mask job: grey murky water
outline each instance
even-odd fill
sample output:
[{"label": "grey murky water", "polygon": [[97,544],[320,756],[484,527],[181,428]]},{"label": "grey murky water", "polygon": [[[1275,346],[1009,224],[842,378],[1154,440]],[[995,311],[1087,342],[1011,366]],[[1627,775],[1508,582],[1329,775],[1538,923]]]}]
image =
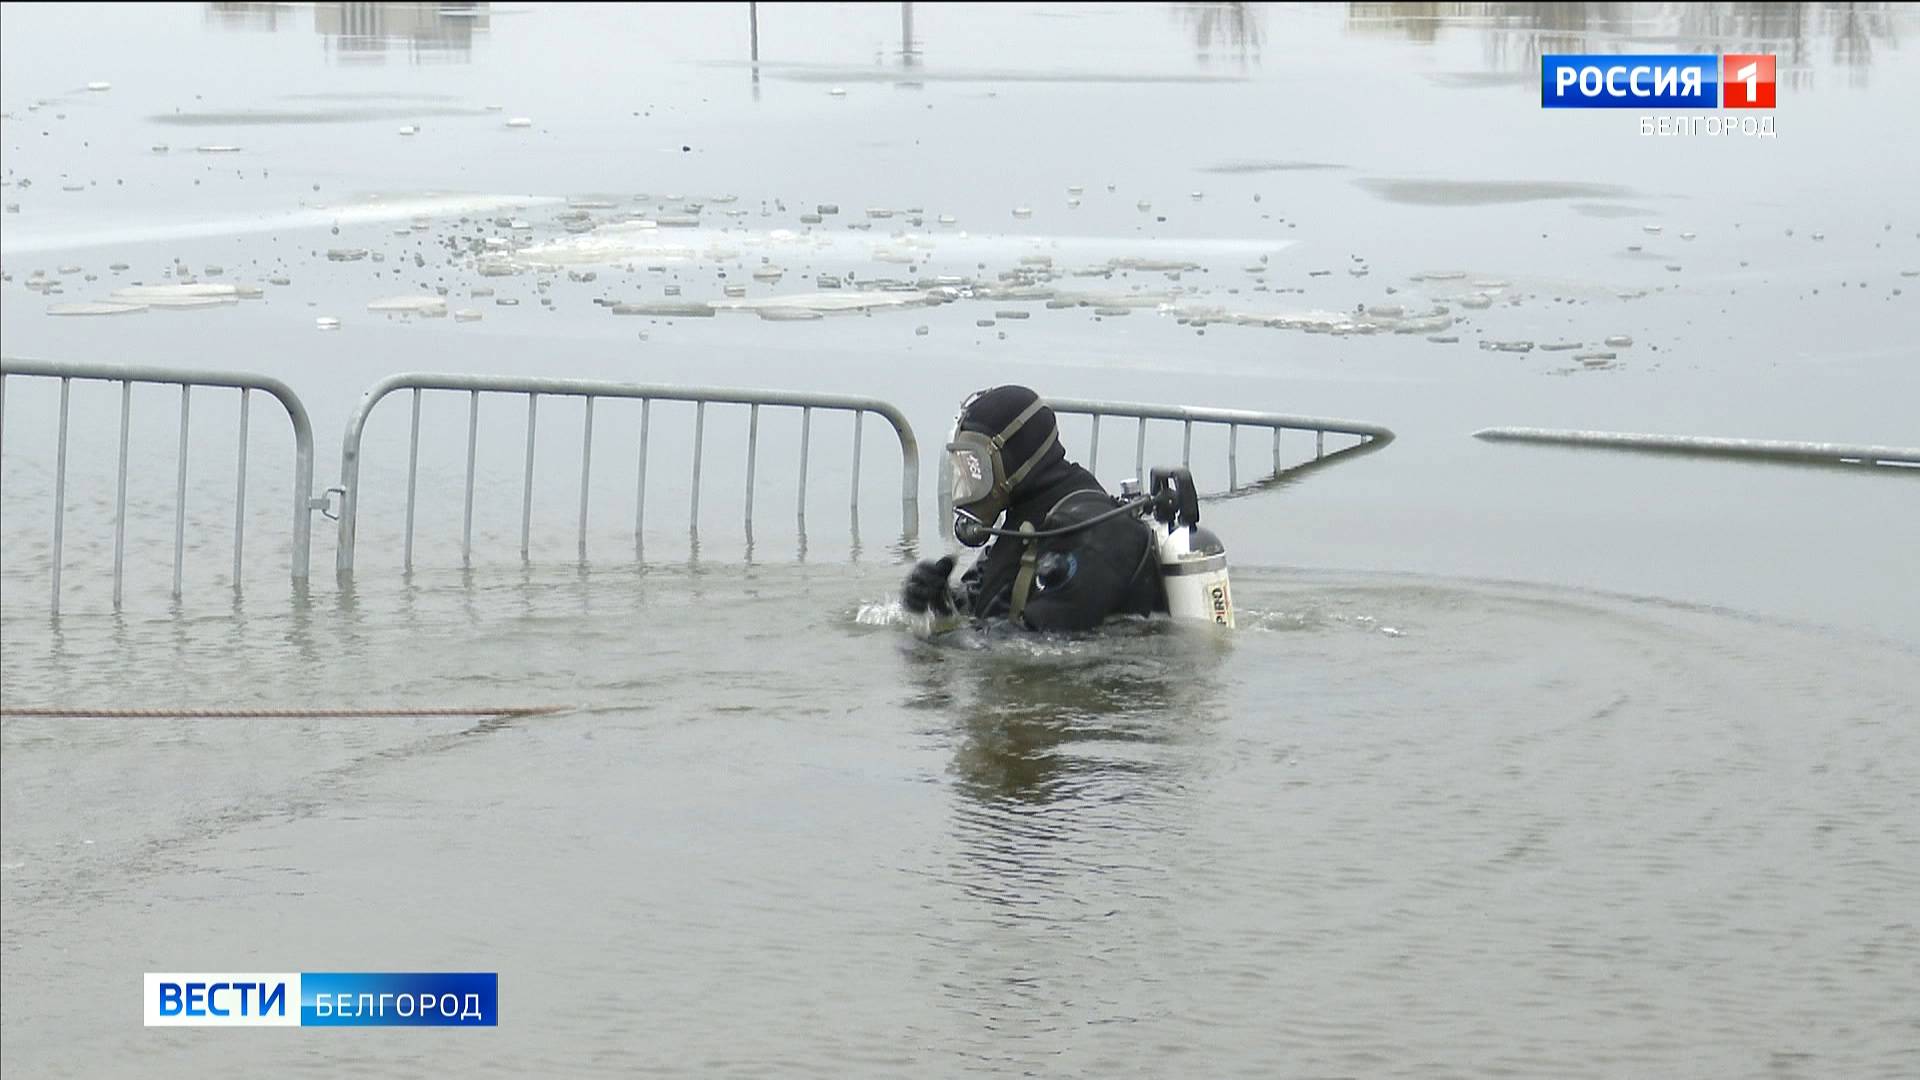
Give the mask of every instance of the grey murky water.
[{"label": "grey murky water", "polygon": [[[637,405],[598,403],[585,565],[576,565],[580,405],[542,403],[530,565],[519,564],[525,402],[483,403],[472,571],[459,567],[466,402],[425,398],[414,575],[400,572],[408,406],[394,397],[368,424],[357,579],[332,580],[333,536],[318,522],[311,587],[287,589],[289,438],[270,401],[252,403],[243,576],[232,580],[234,395],[194,395],[183,598],[171,585],[177,394],[135,392],[125,611],[110,608],[117,388],[75,385],[60,620],[48,619],[55,386],[9,378],[0,456],[0,688],[8,703],[91,706],[568,704],[560,716],[516,720],[6,721],[0,727],[0,1050],[8,1075],[190,1074],[216,1067],[421,1075],[599,1073],[1910,1076],[1920,1064],[1916,703],[1920,698],[1920,491],[1913,476],[1491,446],[1467,437],[1487,424],[1528,424],[1916,444],[1917,145],[1885,127],[1920,95],[1911,6],[1356,5],[915,8],[905,51],[899,7],[760,7],[755,68],[745,10],[251,5],[125,9],[104,20],[36,7],[0,8],[1,333],[7,355],[231,367],[285,378],[314,413],[322,487],[360,391],[397,370],[521,373],[865,393],[899,403],[931,447],[966,391],[1015,379],[1051,393],[1357,416],[1400,433],[1386,450],[1211,505],[1246,613],[1232,639],[1136,626],[1094,641],[914,640],[890,603],[902,561],[891,439],[870,422],[850,529],[851,437],[845,418],[816,418],[806,503],[796,500],[798,418],[763,417],[751,539],[743,526],[744,414],[710,410],[697,537],[689,537],[691,409],[655,408],[641,561],[635,559]],[[141,971],[499,969],[505,1005],[497,1033],[430,1040],[402,1032],[259,1040],[134,1026]],[[1635,115],[1543,113],[1533,87],[1539,52],[1695,49],[1780,53],[1779,139],[1641,139]],[[1226,438],[1197,432],[1195,471],[1224,489]],[[1099,473],[1131,473],[1131,432],[1107,429]],[[1150,460],[1178,457],[1174,427],[1149,439]]]}]

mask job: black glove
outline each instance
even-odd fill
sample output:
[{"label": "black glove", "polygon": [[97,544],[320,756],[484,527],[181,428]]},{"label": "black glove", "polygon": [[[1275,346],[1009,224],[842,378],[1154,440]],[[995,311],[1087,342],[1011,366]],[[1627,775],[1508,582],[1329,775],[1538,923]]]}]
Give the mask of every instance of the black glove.
[{"label": "black glove", "polygon": [[954,608],[948,581],[955,566],[955,558],[948,556],[935,561],[918,562],[906,578],[902,588],[901,603],[907,611],[918,614],[930,610],[940,615],[953,614]]}]

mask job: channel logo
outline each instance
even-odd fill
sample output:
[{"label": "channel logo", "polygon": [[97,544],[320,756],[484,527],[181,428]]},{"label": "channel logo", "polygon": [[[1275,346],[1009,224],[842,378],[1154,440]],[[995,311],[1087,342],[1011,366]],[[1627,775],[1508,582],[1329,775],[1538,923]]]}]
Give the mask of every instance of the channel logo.
[{"label": "channel logo", "polygon": [[1727,109],[1774,109],[1776,101],[1776,57],[1770,54],[1727,54],[1722,57],[1724,94],[1723,107]]},{"label": "channel logo", "polygon": [[497,973],[309,973],[146,973],[142,1016],[147,1027],[242,1027],[494,1027],[498,1025]]},{"label": "channel logo", "polygon": [[1541,58],[1541,103],[1543,108],[1627,108],[1643,110],[1711,110],[1721,108],[1771,109],[1775,107],[1775,57],[1769,54],[1675,55],[1548,54]]}]

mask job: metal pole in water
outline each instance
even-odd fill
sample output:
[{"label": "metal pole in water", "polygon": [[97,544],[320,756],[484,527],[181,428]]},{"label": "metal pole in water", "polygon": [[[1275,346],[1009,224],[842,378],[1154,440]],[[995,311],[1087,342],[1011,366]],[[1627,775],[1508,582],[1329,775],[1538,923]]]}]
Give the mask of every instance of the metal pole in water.
[{"label": "metal pole in water", "polygon": [[241,587],[243,538],[244,530],[250,389],[243,387],[241,391],[238,439],[238,453],[236,489],[235,531],[233,586],[237,592]]},{"label": "metal pole in water", "polygon": [[852,492],[850,510],[857,520],[858,504],[864,412],[856,409],[853,416],[854,431],[851,485]]},{"label": "metal pole in water", "polygon": [[118,467],[118,479],[115,522],[113,605],[117,612],[122,606],[125,521],[129,449],[131,380],[123,380],[122,385],[122,402]]},{"label": "metal pole in water", "polygon": [[524,564],[530,559],[530,528],[536,428],[537,424],[537,403],[539,395],[533,392],[528,392],[527,441],[523,487],[523,513],[520,552]]},{"label": "metal pole in water", "polygon": [[703,446],[705,401],[698,401],[696,405],[696,423],[695,427],[692,486],[690,514],[690,532],[697,533]]},{"label": "metal pole in water", "polygon": [[176,518],[174,568],[172,596],[177,599],[182,595],[182,581],[183,577],[185,501],[188,463],[189,412],[191,384],[182,384],[176,503]]},{"label": "metal pole in water", "polygon": [[66,474],[70,387],[71,379],[62,377],[58,433],[52,557],[52,613],[57,616],[59,612],[64,516],[64,493]]},{"label": "metal pole in water", "polygon": [[798,494],[798,521],[804,529],[811,417],[811,406],[804,406],[802,412],[801,443],[799,469]]},{"label": "metal pole in water", "polygon": [[470,391],[470,415],[464,509],[462,550],[463,566],[470,566],[471,540],[477,442],[477,429],[479,390]]},{"label": "metal pole in water", "polygon": [[578,558],[583,564],[586,560],[587,527],[589,500],[594,398],[589,394],[585,399],[582,471],[579,517]]},{"label": "metal pole in water", "polygon": [[760,406],[756,403],[750,406],[749,442],[746,481],[745,527],[750,539],[753,522],[753,510],[757,453],[757,434]]},{"label": "metal pole in water", "polygon": [[643,549],[644,506],[646,493],[648,440],[649,436],[651,399],[642,398],[641,412],[635,530],[636,558]]},{"label": "metal pole in water", "polygon": [[413,389],[413,426],[407,435],[407,536],[401,545],[401,567],[410,571],[413,567],[413,502],[417,488],[417,478],[420,474],[420,388],[416,385]]},{"label": "metal pole in water", "polygon": [[410,439],[404,538],[403,547],[403,568],[410,572],[413,566],[413,550],[417,484],[417,466],[422,390],[416,386],[412,392]]}]

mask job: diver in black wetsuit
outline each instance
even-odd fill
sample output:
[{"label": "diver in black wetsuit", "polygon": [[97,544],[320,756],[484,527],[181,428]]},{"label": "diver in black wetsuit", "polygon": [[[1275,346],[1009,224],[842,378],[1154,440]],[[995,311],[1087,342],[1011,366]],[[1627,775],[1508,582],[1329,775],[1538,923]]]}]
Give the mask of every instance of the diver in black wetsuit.
[{"label": "diver in black wetsuit", "polygon": [[964,404],[948,451],[952,472],[955,536],[966,546],[987,546],[954,587],[949,581],[956,561],[951,557],[917,563],[902,588],[902,602],[907,611],[980,621],[1004,619],[1016,626],[1036,630],[1087,630],[1115,615],[1145,615],[1168,610],[1150,530],[1135,514],[1120,513],[1082,529],[1034,540],[986,534],[1004,512],[1003,530],[1045,532],[1081,523],[1114,509],[1117,504],[1089,471],[1066,459],[1052,411],[1028,387],[1002,386],[977,393]]}]

